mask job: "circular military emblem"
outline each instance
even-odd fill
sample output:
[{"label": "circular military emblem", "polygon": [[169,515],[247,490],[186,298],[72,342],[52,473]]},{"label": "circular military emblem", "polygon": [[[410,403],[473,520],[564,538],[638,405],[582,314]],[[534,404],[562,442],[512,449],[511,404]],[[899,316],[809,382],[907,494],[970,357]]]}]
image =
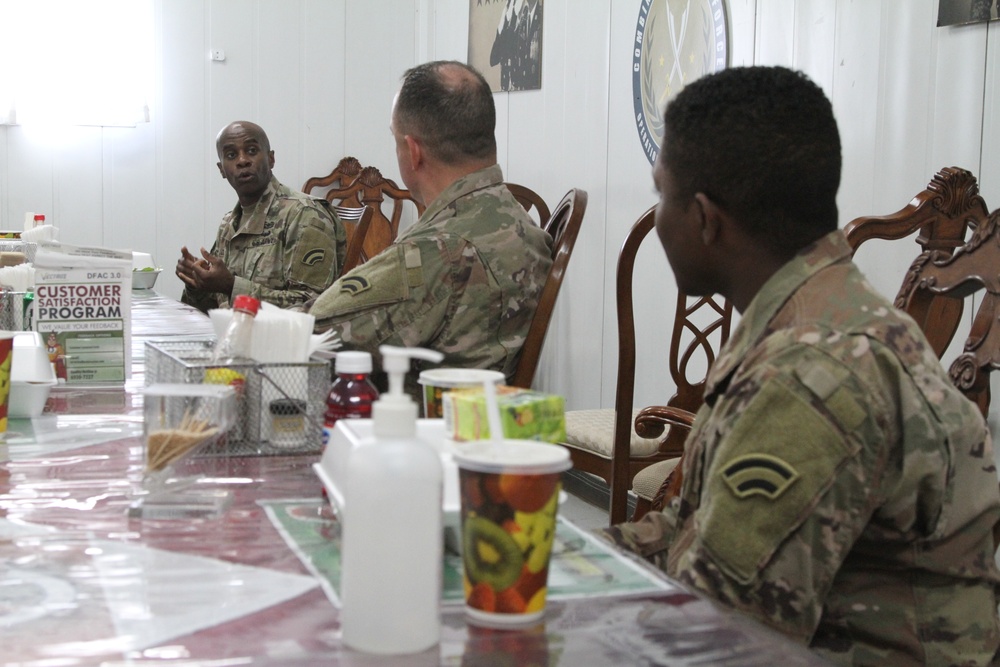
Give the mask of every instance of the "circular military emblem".
[{"label": "circular military emblem", "polygon": [[635,119],[643,152],[651,164],[655,162],[663,139],[663,124],[662,113],[668,101],[681,90],[685,84],[705,74],[726,68],[728,58],[726,16],[724,0],[641,0],[635,36],[633,59],[633,88]]}]

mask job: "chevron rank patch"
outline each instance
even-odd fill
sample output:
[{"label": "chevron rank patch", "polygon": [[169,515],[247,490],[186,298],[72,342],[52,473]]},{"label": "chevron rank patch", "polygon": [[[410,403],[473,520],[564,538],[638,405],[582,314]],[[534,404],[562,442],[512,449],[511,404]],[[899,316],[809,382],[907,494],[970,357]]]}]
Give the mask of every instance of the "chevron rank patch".
[{"label": "chevron rank patch", "polygon": [[371,288],[371,283],[363,276],[357,275],[343,278],[341,282],[340,292],[348,294],[352,296],[363,292]]},{"label": "chevron rank patch", "polygon": [[321,248],[316,248],[306,252],[303,256],[302,263],[308,266],[313,266],[324,261],[326,253],[325,249]]},{"label": "chevron rank patch", "polygon": [[726,484],[737,498],[746,498],[753,495],[760,495],[772,501],[778,498],[799,478],[799,474],[790,464],[775,456],[764,454],[750,454],[737,457],[722,469],[722,476]]}]

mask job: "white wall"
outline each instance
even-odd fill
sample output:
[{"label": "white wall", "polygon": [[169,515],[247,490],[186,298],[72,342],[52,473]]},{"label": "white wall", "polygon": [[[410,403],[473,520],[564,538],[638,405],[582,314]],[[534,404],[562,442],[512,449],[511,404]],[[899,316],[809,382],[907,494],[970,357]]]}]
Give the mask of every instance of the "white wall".
[{"label": "white wall", "polygon": [[[297,188],[309,177],[326,173],[348,153],[398,179],[388,124],[391,101],[403,69],[427,59],[465,59],[469,0],[156,0],[156,79],[151,122],[134,128],[76,128],[38,138],[18,126],[0,127],[0,228],[20,227],[25,210],[45,212],[67,242],[149,250],[165,270],[157,289],[176,297],[181,290],[172,270],[180,245],[210,245],[219,219],[236,200],[215,167],[214,134],[230,120],[256,120],[268,131],[276,156],[275,175]],[[1000,153],[1000,24],[935,28],[937,0],[727,0],[731,64],[782,64],[802,69],[823,86],[833,100],[843,137],[845,170],[840,199],[842,225],[861,213],[889,213],[903,206],[941,166],[960,165],[978,174],[986,202],[1000,207],[1000,161],[983,157]],[[541,388],[566,395],[570,408],[613,404],[615,377],[614,271],[619,247],[630,225],[655,201],[648,163],[640,149],[632,117],[631,45],[641,0],[545,0],[542,90],[497,94],[499,157],[507,178],[534,188],[553,206],[570,187],[588,191],[590,203],[538,373]],[[656,310],[641,315],[639,403],[662,402],[671,393],[660,353],[673,309],[673,280],[661,251],[653,245],[640,259],[641,294]],[[878,288],[893,296],[913,250],[886,261],[889,248],[858,256]],[[211,62],[207,56],[211,48],[225,49],[226,62]]]}]

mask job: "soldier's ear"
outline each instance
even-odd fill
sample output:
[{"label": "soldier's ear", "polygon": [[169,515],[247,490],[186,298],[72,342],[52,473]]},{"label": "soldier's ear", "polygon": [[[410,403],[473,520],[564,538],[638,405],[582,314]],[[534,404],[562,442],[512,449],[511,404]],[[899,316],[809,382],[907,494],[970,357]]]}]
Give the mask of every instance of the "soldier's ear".
[{"label": "soldier's ear", "polygon": [[223,169],[221,162],[217,162],[217,167],[221,175],[225,180],[226,176],[226,175]]},{"label": "soldier's ear", "polygon": [[723,220],[724,211],[710,198],[702,192],[699,192],[694,195],[695,204],[698,208],[700,218],[701,234],[703,243],[707,246],[712,244],[717,240]]},{"label": "soldier's ear", "polygon": [[407,145],[407,150],[410,161],[410,166],[412,170],[417,170],[423,163],[426,159],[425,151],[420,140],[410,135],[405,135],[404,139]]}]

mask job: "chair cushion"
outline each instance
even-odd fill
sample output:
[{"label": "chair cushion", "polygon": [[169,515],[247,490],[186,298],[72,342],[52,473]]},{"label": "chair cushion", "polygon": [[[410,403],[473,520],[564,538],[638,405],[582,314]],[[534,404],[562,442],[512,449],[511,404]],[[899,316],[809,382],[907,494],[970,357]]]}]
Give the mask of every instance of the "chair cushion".
[{"label": "chair cushion", "polygon": [[633,490],[638,497],[652,501],[667,477],[674,469],[680,460],[679,457],[659,462],[640,470],[635,477],[633,481]]},{"label": "chair cushion", "polygon": [[[566,427],[566,437],[565,444],[575,448],[585,450],[610,459],[613,447],[615,415],[614,409],[597,409],[587,410],[568,411],[565,415]],[[660,440],[641,438],[635,433],[634,422],[639,410],[633,410],[630,448],[632,456],[647,456],[656,452]]]}]

